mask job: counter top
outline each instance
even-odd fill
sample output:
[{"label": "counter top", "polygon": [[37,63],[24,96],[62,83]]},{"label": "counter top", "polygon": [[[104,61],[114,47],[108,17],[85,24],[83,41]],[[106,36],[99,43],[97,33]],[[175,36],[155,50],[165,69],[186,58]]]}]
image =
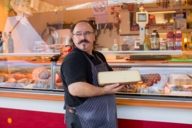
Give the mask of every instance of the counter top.
[{"label": "counter top", "polygon": [[119,66],[128,67],[126,66],[136,67],[140,66],[141,67],[156,67],[154,66],[161,67],[192,67],[192,64],[191,63],[177,62],[169,62],[166,60],[141,60],[143,61],[137,60],[124,60],[122,59],[116,60],[112,59],[114,60],[107,60],[107,62],[108,62],[110,66]]},{"label": "counter top", "polygon": [[43,92],[45,93],[35,92],[28,92],[30,91],[23,92],[17,91],[19,92],[9,91],[0,91],[0,97],[16,98],[31,99],[44,100],[48,100],[63,101],[64,99],[63,92],[61,93],[62,92],[57,93]]},{"label": "counter top", "polygon": [[137,99],[123,98],[118,98],[117,96],[117,105],[121,105],[136,106],[154,107],[158,107],[171,108],[177,108],[192,109],[192,102],[190,101],[184,102],[186,101],[173,101],[159,100],[145,99],[141,99],[135,98]]}]

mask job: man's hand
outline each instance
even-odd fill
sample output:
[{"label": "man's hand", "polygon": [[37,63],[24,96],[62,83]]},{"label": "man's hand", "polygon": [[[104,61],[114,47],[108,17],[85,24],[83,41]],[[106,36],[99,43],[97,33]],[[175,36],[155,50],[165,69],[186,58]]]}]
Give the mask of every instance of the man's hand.
[{"label": "man's hand", "polygon": [[107,85],[103,87],[105,95],[106,94],[113,94],[121,90],[125,85],[119,84],[109,84],[111,85]]}]

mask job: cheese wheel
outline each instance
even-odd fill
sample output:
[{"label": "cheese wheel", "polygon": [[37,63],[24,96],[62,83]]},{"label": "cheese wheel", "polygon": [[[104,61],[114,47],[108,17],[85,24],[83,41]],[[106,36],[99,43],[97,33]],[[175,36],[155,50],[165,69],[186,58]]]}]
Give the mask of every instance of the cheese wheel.
[{"label": "cheese wheel", "polygon": [[98,75],[98,81],[99,85],[103,85],[117,83],[128,83],[141,81],[141,77],[140,74],[137,70],[128,70],[126,71],[113,71],[99,72]]}]

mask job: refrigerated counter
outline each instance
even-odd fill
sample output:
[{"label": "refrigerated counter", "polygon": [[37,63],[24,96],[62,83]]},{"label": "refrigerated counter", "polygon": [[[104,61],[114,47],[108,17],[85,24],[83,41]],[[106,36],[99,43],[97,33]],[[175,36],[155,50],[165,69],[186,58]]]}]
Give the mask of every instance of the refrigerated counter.
[{"label": "refrigerated counter", "polygon": [[[192,110],[192,92],[190,86],[190,74],[192,74],[192,67],[191,63],[174,63],[163,60],[164,61],[126,61],[122,62],[118,61],[112,61],[108,60],[109,64],[113,67],[114,70],[139,70],[143,79],[143,83],[127,85],[126,88],[117,94],[117,108],[119,128],[124,128],[128,127],[137,128],[145,128],[152,127],[156,128],[169,127],[176,128],[180,127],[185,128],[192,127],[192,120],[191,116]],[[0,77],[1,77],[0,92],[0,126],[9,127],[7,126],[20,127],[24,127],[27,125],[28,128],[37,127],[54,127],[61,128],[65,127],[64,122],[64,116],[65,112],[63,108],[64,104],[64,92],[61,81],[59,77],[59,70],[60,64],[50,60],[53,55],[38,56],[38,55],[11,55],[7,56],[2,56],[0,67],[1,72]],[[148,76],[156,74],[161,78],[157,81],[153,81],[154,83],[149,85],[146,83]],[[183,80],[177,78],[182,76],[187,77]],[[183,82],[186,86],[183,86]]]}]

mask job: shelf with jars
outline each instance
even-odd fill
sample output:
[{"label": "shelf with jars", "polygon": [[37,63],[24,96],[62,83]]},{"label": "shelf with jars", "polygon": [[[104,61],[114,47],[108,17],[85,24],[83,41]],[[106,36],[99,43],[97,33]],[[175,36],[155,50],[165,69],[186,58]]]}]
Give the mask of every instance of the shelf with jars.
[{"label": "shelf with jars", "polygon": [[167,13],[168,11],[172,11],[181,10],[179,11],[183,10],[187,10],[192,9],[192,5],[184,5],[186,6],[182,5],[184,6],[178,5],[177,6],[173,6],[169,7],[171,6],[164,8],[166,7],[161,7],[155,6],[151,7],[153,6],[147,7],[146,6],[146,10],[149,12],[160,13]]},{"label": "shelf with jars", "polygon": [[104,54],[119,54],[117,55],[121,54],[122,56],[122,54],[127,55],[125,54],[130,55],[181,55],[182,53],[182,51],[180,50],[144,50],[146,51],[142,50],[129,50],[127,51],[99,51],[102,52]]},{"label": "shelf with jars", "polygon": [[52,57],[52,56],[60,54],[61,53],[48,53],[50,52],[44,53],[40,52],[38,53],[0,53],[0,57],[12,57],[10,56],[14,57],[15,55],[15,57],[20,56],[24,56],[33,57],[37,56],[42,57],[40,56]]}]

